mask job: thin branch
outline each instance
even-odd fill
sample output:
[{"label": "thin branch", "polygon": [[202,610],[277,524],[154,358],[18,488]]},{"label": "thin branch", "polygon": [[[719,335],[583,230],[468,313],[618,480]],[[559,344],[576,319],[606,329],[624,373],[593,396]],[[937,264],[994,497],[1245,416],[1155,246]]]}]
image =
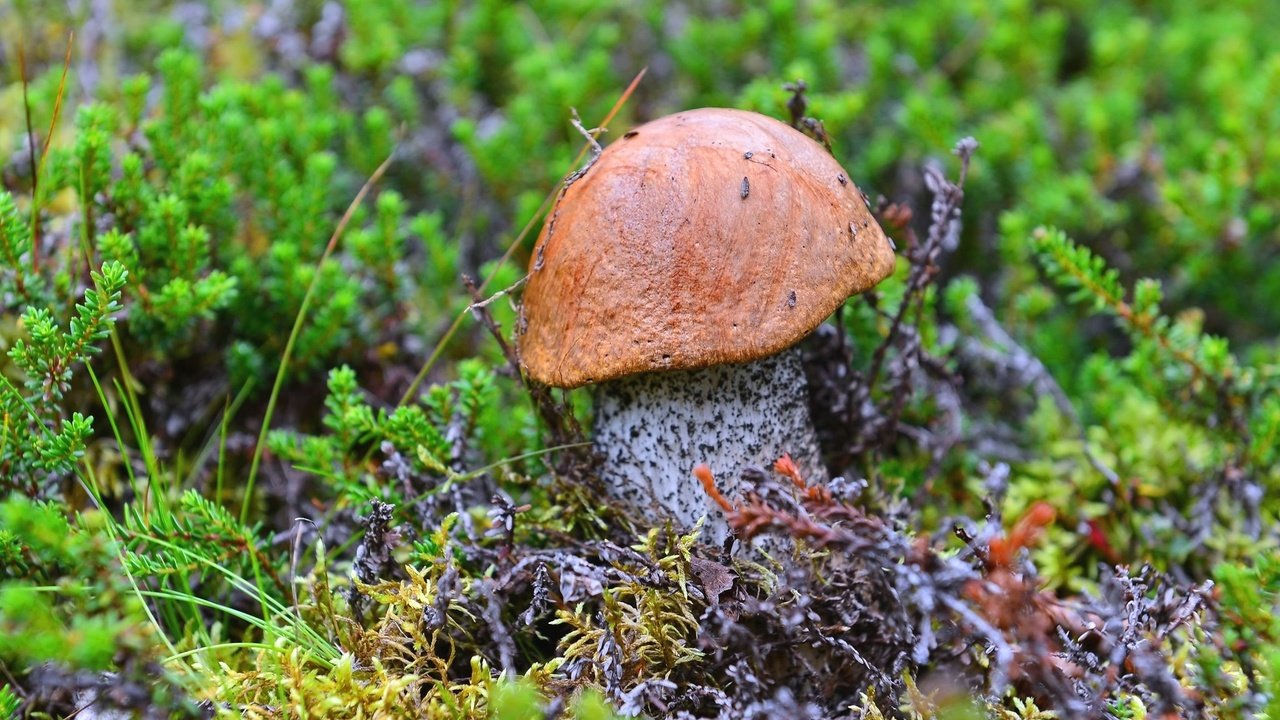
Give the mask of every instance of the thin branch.
[{"label": "thin branch", "polygon": [[519,378],[534,402],[539,414],[551,430],[553,445],[578,445],[583,443],[584,434],[571,410],[562,404],[556,403],[548,387],[530,380],[524,376],[520,369],[519,359],[515,350],[505,337],[500,327],[489,312],[487,306],[497,295],[487,299],[483,298],[480,289],[472,278],[464,274],[462,278],[474,301],[469,307],[473,316],[489,331],[505,357],[514,375]]},{"label": "thin branch", "polygon": [[[502,297],[509,296],[526,284],[529,279],[529,275],[526,275],[506,288],[503,289],[486,298],[479,300],[475,300],[467,307],[467,311],[471,312],[474,316],[476,310],[485,309],[494,301]],[[472,292],[473,300],[480,293],[480,289],[474,283],[472,279],[468,278],[464,282],[468,285],[468,290]]]},{"label": "thin branch", "polygon": [[1062,414],[1066,416],[1079,431],[1079,437],[1085,457],[1094,468],[1114,486],[1118,486],[1120,481],[1118,474],[1108,466],[1092,451],[1084,424],[1070,399],[1040,359],[1021,346],[999,323],[992,312],[976,294],[968,297],[966,307],[972,320],[990,341],[1004,349],[1004,353],[990,353],[974,340],[966,345],[966,350],[983,354],[990,360],[1016,372],[1022,380],[1028,382],[1038,391],[1049,396]]}]

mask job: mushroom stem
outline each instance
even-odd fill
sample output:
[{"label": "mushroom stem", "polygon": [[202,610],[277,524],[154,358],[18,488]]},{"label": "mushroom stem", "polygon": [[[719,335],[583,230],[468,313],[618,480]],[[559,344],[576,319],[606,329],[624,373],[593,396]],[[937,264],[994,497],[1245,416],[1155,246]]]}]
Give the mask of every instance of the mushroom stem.
[{"label": "mushroom stem", "polygon": [[703,462],[713,471],[720,491],[731,501],[740,500],[754,485],[744,471],[771,472],[772,464],[787,452],[807,479],[825,482],[826,474],[808,407],[808,390],[799,349],[795,347],[751,363],[714,366],[697,370],[644,373],[601,383],[597,397],[595,416],[595,445],[606,458],[601,477],[611,493],[656,525],[670,518],[678,529],[689,530],[705,513],[704,540],[719,543],[730,533],[723,512],[704,491],[692,470]]}]

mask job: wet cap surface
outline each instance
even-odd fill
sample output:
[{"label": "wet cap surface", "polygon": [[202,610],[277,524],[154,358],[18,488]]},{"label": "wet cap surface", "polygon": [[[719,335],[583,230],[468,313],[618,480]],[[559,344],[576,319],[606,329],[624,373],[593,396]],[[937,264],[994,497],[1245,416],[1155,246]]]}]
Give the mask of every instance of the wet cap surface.
[{"label": "wet cap surface", "polygon": [[571,387],[653,370],[688,369],[760,359],[798,342],[853,294],[869,289],[893,271],[894,254],[859,190],[823,146],[782,122],[748,111],[701,108],[664,117],[634,129],[609,145],[588,172],[570,185],[550,212],[533,254],[522,310],[521,361],[532,378],[553,386]]}]

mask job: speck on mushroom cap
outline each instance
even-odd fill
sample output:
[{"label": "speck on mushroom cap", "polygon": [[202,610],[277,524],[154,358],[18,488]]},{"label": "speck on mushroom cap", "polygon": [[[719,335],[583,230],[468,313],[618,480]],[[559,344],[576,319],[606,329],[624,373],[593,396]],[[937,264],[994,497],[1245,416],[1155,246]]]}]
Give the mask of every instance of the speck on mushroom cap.
[{"label": "speck on mushroom cap", "polygon": [[646,371],[688,369],[760,359],[800,341],[851,295],[869,289],[892,272],[895,255],[859,191],[835,159],[820,144],[782,122],[753,112],[708,108],[677,113],[644,124],[611,143],[584,175],[569,185],[550,212],[533,253],[522,306],[520,359],[531,377],[552,386],[573,387]]}]

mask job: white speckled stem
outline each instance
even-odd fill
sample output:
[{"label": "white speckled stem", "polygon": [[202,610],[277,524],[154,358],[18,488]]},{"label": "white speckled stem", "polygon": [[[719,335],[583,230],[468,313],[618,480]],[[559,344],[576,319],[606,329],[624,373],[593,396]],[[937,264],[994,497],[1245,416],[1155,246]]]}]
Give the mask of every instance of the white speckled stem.
[{"label": "white speckled stem", "polygon": [[770,473],[775,459],[788,452],[806,478],[821,482],[827,479],[808,409],[808,391],[798,348],[793,348],[753,363],[716,366],[699,370],[646,373],[601,384],[595,409],[595,445],[606,457],[601,474],[612,494],[635,508],[655,525],[672,518],[679,529],[690,529],[703,514],[708,515],[702,538],[717,544],[727,537],[728,527],[721,509],[707,496],[691,471],[702,462],[714,472],[718,488],[732,503],[741,500],[749,489],[742,477],[743,470],[753,467]]}]

